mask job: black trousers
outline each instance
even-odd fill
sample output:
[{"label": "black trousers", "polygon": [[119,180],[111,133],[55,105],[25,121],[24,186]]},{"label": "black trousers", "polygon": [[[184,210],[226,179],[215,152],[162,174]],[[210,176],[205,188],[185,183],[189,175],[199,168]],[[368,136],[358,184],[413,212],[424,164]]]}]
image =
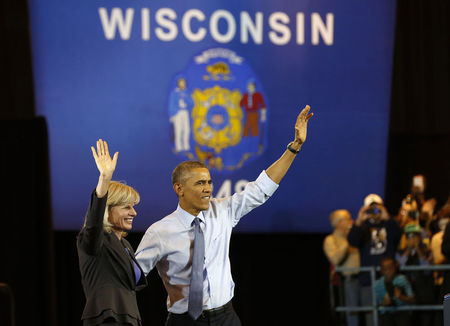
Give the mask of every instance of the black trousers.
[{"label": "black trousers", "polygon": [[132,325],[128,323],[124,323],[118,322],[112,318],[108,318],[102,322],[103,323],[97,326],[132,326]]},{"label": "black trousers", "polygon": [[233,308],[231,304],[227,304],[225,309],[217,313],[213,312],[212,313],[204,312],[197,320],[193,320],[188,314],[189,313],[179,314],[169,313],[166,321],[165,326],[241,326],[240,320]]}]

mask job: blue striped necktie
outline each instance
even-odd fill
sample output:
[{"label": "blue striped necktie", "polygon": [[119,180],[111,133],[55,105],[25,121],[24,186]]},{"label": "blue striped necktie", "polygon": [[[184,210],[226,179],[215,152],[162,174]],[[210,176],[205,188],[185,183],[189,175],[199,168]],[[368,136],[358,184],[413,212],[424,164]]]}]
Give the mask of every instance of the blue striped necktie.
[{"label": "blue striped necktie", "polygon": [[203,308],[203,279],[204,257],[205,249],[204,236],[200,226],[200,220],[198,217],[193,220],[194,228],[194,246],[192,262],[191,280],[190,283],[189,295],[188,312],[191,317],[195,320],[201,315]]}]

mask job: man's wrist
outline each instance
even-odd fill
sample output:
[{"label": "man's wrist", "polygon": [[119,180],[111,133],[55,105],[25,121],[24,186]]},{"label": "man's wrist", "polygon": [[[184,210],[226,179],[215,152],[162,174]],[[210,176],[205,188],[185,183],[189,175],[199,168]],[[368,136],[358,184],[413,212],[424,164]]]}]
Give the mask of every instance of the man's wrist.
[{"label": "man's wrist", "polygon": [[299,139],[293,139],[295,140],[291,142],[297,146],[301,146],[300,147],[302,146],[304,142]]},{"label": "man's wrist", "polygon": [[299,153],[302,146],[302,144],[295,141],[292,141],[294,142],[290,142],[287,146],[287,149],[293,153],[293,154],[297,154]]}]

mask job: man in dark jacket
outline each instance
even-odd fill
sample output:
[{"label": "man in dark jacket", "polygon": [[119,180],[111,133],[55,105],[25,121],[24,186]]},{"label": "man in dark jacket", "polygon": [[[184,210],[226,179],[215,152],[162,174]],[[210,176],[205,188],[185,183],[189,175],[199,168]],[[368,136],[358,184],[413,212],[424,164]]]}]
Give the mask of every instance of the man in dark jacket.
[{"label": "man in dark jacket", "polygon": [[[358,216],[348,235],[348,241],[350,245],[358,248],[360,252],[361,264],[362,267],[379,265],[382,257],[388,257],[395,258],[396,250],[402,233],[401,229],[395,220],[391,219],[384,205],[381,197],[375,194],[369,194],[364,200],[364,204],[359,211]],[[370,306],[373,304],[372,299],[372,286],[369,272],[361,272],[359,277],[360,285],[360,301],[363,306]],[[373,322],[373,318],[371,313],[366,313],[366,326],[372,326]]]}]

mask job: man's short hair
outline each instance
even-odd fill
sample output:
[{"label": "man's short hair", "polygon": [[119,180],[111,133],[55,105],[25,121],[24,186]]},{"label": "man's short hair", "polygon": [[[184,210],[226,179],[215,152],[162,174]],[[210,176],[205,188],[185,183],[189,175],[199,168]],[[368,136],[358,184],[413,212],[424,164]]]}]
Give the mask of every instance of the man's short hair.
[{"label": "man's short hair", "polygon": [[202,162],[196,161],[186,161],[182,162],[176,166],[172,173],[172,184],[174,185],[177,183],[184,183],[188,177],[191,170],[198,168],[207,168]]}]

